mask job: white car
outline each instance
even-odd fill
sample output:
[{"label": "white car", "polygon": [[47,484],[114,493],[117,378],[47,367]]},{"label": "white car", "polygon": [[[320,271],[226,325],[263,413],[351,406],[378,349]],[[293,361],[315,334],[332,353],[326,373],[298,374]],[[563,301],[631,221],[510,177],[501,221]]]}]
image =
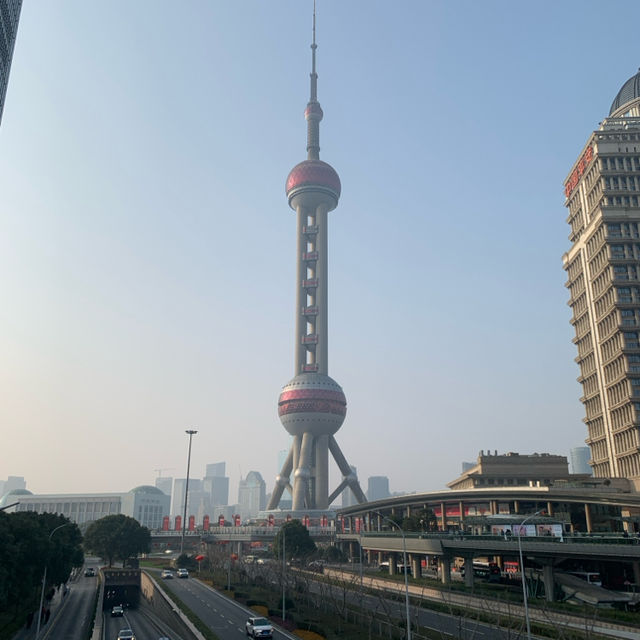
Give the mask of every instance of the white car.
[{"label": "white car", "polygon": [[273,628],[269,620],[263,617],[250,617],[247,621],[245,627],[247,636],[254,638],[273,638]]},{"label": "white car", "polygon": [[135,640],[134,632],[130,629],[121,629],[117,637],[117,640]]},{"label": "white car", "polygon": [[180,578],[187,578],[189,577],[189,573],[187,569],[185,568],[178,568],[177,571],[177,577]]},{"label": "white car", "polygon": [[164,579],[171,579],[174,577],[172,571],[166,569],[162,571],[161,576]]}]

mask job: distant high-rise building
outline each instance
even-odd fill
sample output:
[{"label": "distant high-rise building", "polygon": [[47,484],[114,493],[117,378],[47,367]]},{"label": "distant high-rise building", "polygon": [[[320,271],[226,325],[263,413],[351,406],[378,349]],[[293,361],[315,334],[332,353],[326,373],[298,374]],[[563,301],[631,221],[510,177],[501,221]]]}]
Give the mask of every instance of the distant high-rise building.
[{"label": "distant high-rise building", "polygon": [[0,0],[0,123],[1,123],[10,70],[22,4],[22,0]]},{"label": "distant high-rise building", "polygon": [[243,519],[257,515],[259,511],[264,510],[266,502],[266,485],[260,473],[256,471],[250,471],[245,478],[240,480],[238,494],[238,506],[240,514]]},{"label": "distant high-rise building", "polygon": [[609,114],[589,137],[564,183],[571,247],[562,259],[567,278],[577,354],[587,430],[586,442],[590,449],[594,477],[629,478],[640,489],[640,71],[623,85],[612,103]]},{"label": "distant high-rise building", "polygon": [[229,478],[224,476],[206,476],[202,482],[202,491],[207,497],[211,507],[228,505],[229,497]]},{"label": "distant high-rise building", "polygon": [[[173,492],[171,503],[171,516],[179,515],[184,516],[184,505],[186,478],[174,479]],[[197,515],[202,499],[202,480],[189,478],[189,491],[187,517],[190,515]]]},{"label": "distant high-rise building", "polygon": [[226,473],[226,462],[220,462],[216,463],[206,464],[206,470],[205,477],[224,477]]},{"label": "distant high-rise building", "polygon": [[206,465],[206,475],[202,481],[203,503],[203,509],[209,515],[213,514],[215,506],[223,506],[228,505],[229,499],[229,478],[225,476],[226,466],[226,462],[219,462]]},{"label": "distant high-rise building", "polygon": [[572,474],[585,474],[592,475],[592,470],[589,464],[590,456],[590,451],[589,447],[584,446],[582,447],[575,447],[570,450],[570,470]]},{"label": "distant high-rise building", "polygon": [[389,479],[385,476],[372,476],[368,478],[367,500],[372,501],[386,498],[390,496],[389,485]]},{"label": "distant high-rise building", "polygon": [[157,477],[155,481],[155,486],[165,493],[167,495],[172,496],[173,477]]},{"label": "distant high-rise building", "polygon": [[0,497],[4,496],[3,495],[12,491],[19,491],[26,490],[26,482],[24,477],[14,476],[8,476],[7,481],[0,481]]}]

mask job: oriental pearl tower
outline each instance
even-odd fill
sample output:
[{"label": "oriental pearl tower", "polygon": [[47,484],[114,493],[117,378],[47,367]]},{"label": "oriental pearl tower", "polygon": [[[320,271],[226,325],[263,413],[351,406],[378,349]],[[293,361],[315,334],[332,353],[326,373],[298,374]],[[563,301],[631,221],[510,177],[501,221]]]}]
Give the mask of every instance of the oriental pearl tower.
[{"label": "oriental pearl tower", "polygon": [[[295,355],[293,379],[283,388],[278,400],[278,411],[281,422],[293,439],[288,455],[278,476],[267,510],[277,509],[285,487],[292,493],[292,512],[328,511],[330,505],[346,488],[350,488],[359,503],[367,501],[356,477],[334,438],[346,416],[346,398],[342,389],[328,374],[328,308],[327,257],[328,213],[337,207],[342,185],[337,172],[327,163],[319,159],[319,125],[324,115],[317,98],[315,6],[314,2],[312,52],[312,68],[310,76],[310,98],[305,111],[307,126],[307,158],[292,169],[286,181],[286,190],[289,206],[296,212],[297,226]],[[343,477],[342,482],[329,495],[328,461],[330,451]]]}]

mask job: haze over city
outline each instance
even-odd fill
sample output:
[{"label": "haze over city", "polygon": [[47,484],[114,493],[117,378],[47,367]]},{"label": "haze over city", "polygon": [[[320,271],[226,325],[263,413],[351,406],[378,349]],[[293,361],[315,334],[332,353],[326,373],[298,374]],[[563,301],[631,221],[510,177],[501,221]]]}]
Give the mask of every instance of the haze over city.
[{"label": "haze over city", "polygon": [[[304,110],[309,91],[311,2],[188,2],[177,8],[172,2],[64,2],[23,5],[0,135],[0,333],[3,337],[0,370],[1,477],[20,475],[36,493],[121,491],[153,482],[158,472],[183,478],[188,444],[184,429],[194,429],[191,475],[202,478],[206,463],[226,460],[233,502],[239,477],[260,470],[271,491],[279,453],[290,441],[277,416],[278,392],[293,375],[295,217],[285,201],[284,182],[290,169],[306,156]],[[342,183],[341,203],[329,216],[329,373],[343,386],[348,402],[347,418],[336,438],[364,485],[370,475],[388,475],[392,491],[442,489],[479,450],[566,453],[586,439],[561,257],[569,246],[562,184],[588,135],[608,113],[612,98],[640,64],[637,40],[604,28],[602,3],[404,2],[318,0],[318,94],[324,111],[320,156],[338,170]],[[624,10],[630,30],[639,22],[640,6],[613,2],[606,11]]]}]

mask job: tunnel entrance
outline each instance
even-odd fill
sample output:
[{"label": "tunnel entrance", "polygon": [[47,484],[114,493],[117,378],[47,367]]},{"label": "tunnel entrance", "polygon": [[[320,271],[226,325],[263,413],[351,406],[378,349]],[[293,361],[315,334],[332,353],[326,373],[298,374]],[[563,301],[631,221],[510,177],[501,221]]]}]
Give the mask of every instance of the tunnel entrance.
[{"label": "tunnel entrance", "polygon": [[110,609],[114,606],[121,605],[124,607],[136,608],[139,604],[140,598],[140,569],[103,569],[103,575],[105,580],[103,601],[102,605],[104,610]]}]

